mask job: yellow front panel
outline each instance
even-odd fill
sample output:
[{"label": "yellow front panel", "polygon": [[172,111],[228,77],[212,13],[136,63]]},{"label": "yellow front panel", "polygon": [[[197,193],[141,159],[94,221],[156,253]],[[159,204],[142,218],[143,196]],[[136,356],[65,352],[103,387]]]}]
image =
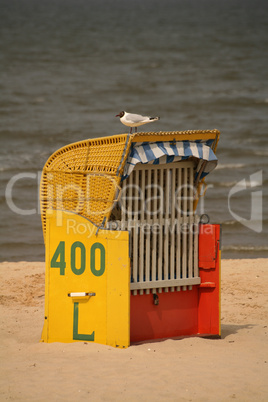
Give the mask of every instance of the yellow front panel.
[{"label": "yellow front panel", "polygon": [[46,262],[46,285],[45,322],[42,339],[47,342],[62,342],[85,341],[107,344],[114,346],[125,347],[129,346],[129,270],[128,247],[128,232],[121,232],[101,230],[96,234],[97,227],[81,216],[60,211],[49,211],[47,215]]},{"label": "yellow front panel", "polygon": [[[107,331],[108,343],[113,346],[121,345],[123,347],[129,347],[125,340],[130,339],[130,319],[129,308],[130,286],[129,260],[128,239],[118,239],[108,241],[108,253],[109,257],[107,273],[107,298],[108,302],[107,307]],[[128,277],[127,284],[125,278]]]}]

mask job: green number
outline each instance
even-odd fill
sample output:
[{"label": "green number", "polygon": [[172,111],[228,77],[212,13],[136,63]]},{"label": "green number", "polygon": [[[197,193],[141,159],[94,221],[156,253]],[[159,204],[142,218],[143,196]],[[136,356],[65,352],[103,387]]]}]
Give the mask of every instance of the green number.
[{"label": "green number", "polygon": [[95,331],[94,331],[90,334],[79,334],[78,331],[78,324],[79,308],[79,304],[78,302],[74,302],[74,306],[73,323],[73,339],[75,340],[79,340],[90,341],[94,342],[95,336]]},{"label": "green number", "polygon": [[[98,243],[94,243],[91,248],[91,269],[92,273],[96,276],[102,276],[105,270],[105,250],[104,246],[100,243],[96,242]],[[100,251],[100,268],[98,271],[96,268],[96,264],[95,259],[96,249],[99,249]]]},{"label": "green number", "polygon": [[[79,275],[83,274],[85,270],[85,257],[86,253],[84,244],[78,241],[77,241],[73,243],[71,247],[71,269],[74,274]],[[80,248],[81,262],[80,268],[77,268],[76,265],[76,249],[79,248]]]},{"label": "green number", "polygon": [[[51,268],[60,268],[60,275],[65,275],[66,262],[65,261],[65,242],[61,240],[51,260]],[[58,260],[59,258],[59,262]]]},{"label": "green number", "polygon": [[[86,250],[84,244],[78,241],[77,241],[72,244],[71,249],[71,269],[74,274],[79,275],[83,274],[85,270],[86,266]],[[97,242],[92,245],[91,250],[91,269],[92,273],[96,276],[101,276],[105,271],[105,249],[102,244]],[[56,250],[51,260],[51,268],[60,268],[60,275],[65,275],[66,262],[65,259],[65,241],[60,241]],[[98,248],[100,251],[100,268],[96,270],[96,251]],[[79,269],[76,265],[76,250],[78,247],[80,250],[80,266]]]}]

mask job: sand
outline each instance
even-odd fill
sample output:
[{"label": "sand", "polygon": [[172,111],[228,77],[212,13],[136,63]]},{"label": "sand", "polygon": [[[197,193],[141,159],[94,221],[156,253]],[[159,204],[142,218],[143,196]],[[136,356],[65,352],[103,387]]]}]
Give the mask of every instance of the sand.
[{"label": "sand", "polygon": [[40,262],[21,262],[17,263],[5,262],[0,264],[0,312],[1,316],[0,349],[1,368],[0,383],[0,400],[31,401],[198,401],[268,401],[268,344],[267,340],[268,326],[268,260],[263,259],[247,260],[222,260],[222,338],[215,340],[194,337],[181,339],[173,339],[136,345],[124,350],[102,345],[81,342],[68,344],[56,343],[47,344],[39,342],[43,325],[44,303],[45,264]]}]

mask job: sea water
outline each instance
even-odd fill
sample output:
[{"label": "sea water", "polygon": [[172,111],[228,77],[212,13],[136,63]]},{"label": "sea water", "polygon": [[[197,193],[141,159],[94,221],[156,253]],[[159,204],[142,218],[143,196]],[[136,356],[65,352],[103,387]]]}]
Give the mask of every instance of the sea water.
[{"label": "sea water", "polygon": [[0,226],[1,260],[44,260],[44,247],[38,199],[40,174],[47,159],[54,151],[67,144],[89,138],[119,134],[128,131],[115,116],[122,110],[161,117],[160,121],[144,127],[144,131],[195,130],[217,128],[221,133],[217,154],[220,164],[206,179],[208,187],[204,198],[200,201],[198,212],[209,214],[210,222],[222,224],[222,258],[268,257],[267,201],[268,145],[267,127],[268,95],[267,51],[268,47],[268,2],[264,0],[83,0],[0,0],[0,169],[1,175]]}]

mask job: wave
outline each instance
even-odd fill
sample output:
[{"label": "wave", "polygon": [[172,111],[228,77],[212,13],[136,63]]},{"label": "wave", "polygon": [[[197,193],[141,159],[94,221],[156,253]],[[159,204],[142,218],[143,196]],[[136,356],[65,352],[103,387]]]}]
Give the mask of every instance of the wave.
[{"label": "wave", "polygon": [[234,181],[232,182],[219,182],[221,181],[212,183],[210,184],[213,184],[214,187],[220,187],[227,188],[232,187],[238,183]]},{"label": "wave", "polygon": [[231,220],[227,221],[220,221],[216,223],[219,223],[221,226],[224,234],[225,231],[229,233],[235,233],[235,231],[240,230],[244,227],[243,226],[239,221],[234,220]]},{"label": "wave", "polygon": [[254,246],[236,245],[229,245],[227,246],[222,246],[222,251],[241,251],[246,252],[244,251],[255,252],[268,252],[268,246]]},{"label": "wave", "polygon": [[224,169],[235,169],[244,167],[248,166],[247,164],[239,163],[232,163],[228,164],[218,164],[216,168],[217,170]]},{"label": "wave", "polygon": [[[227,225],[227,226],[231,225],[232,226],[236,224],[242,224],[239,221],[235,220],[224,220],[226,221],[222,221],[218,223],[222,225]],[[268,219],[264,217],[263,216],[263,221],[262,219],[263,225],[264,225],[268,223]],[[261,220],[252,220],[252,222],[258,222]]]},{"label": "wave", "polygon": [[236,185],[236,187],[242,187],[244,188],[245,183],[247,188],[252,188],[261,186],[262,183],[261,182],[256,180],[254,181],[246,180],[244,184],[244,179],[241,180],[235,183]]},{"label": "wave", "polygon": [[268,156],[268,150],[261,150],[263,151],[254,150],[253,153],[254,155],[259,156]]},{"label": "wave", "polygon": [[17,248],[21,248],[29,246],[33,246],[37,248],[39,247],[37,246],[44,247],[44,243],[41,240],[32,238],[27,241],[27,240],[23,242],[18,240],[17,241],[12,239],[13,240],[9,242],[3,241],[2,243],[0,238],[0,243],[3,248],[3,250],[6,250],[8,248],[16,249]]},{"label": "wave", "polygon": [[236,187],[240,187],[244,188],[244,186],[246,183],[246,188],[249,189],[262,186],[260,185],[262,184],[258,181],[254,181],[246,180],[246,182],[244,183],[243,179],[238,181],[224,182],[220,182],[220,181],[212,183],[214,187],[219,187],[228,188],[236,186]]},{"label": "wave", "polygon": [[222,225],[227,225],[227,226],[231,225],[232,226],[237,224],[239,222],[235,220],[231,220],[229,221],[224,221],[219,223]]}]

